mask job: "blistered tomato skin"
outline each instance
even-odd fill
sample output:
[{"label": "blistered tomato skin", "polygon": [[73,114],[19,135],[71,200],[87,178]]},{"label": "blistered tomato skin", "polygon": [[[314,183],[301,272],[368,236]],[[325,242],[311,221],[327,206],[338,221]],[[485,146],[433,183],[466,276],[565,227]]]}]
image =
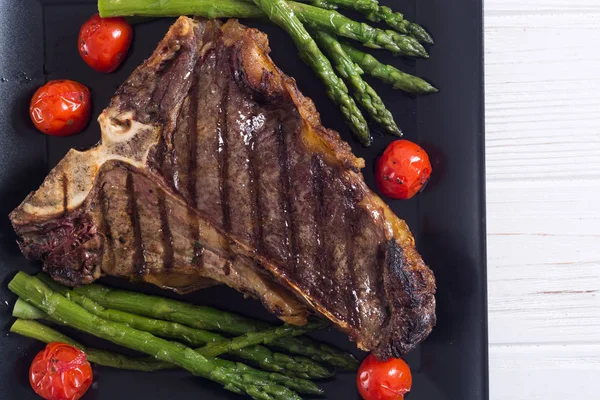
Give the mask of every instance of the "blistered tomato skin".
[{"label": "blistered tomato skin", "polygon": [[30,383],[35,392],[44,399],[49,400],[77,400],[81,398],[89,388],[93,379],[93,374],[90,364],[87,360],[85,353],[70,345],[62,343],[50,343],[36,356],[31,365],[30,370]]},{"label": "blistered tomato skin", "polygon": [[398,140],[391,143],[377,162],[376,167],[376,182],[379,189],[385,196],[396,199],[409,199],[422,190],[428,181],[432,171],[431,163],[425,150],[416,144],[407,140]]},{"label": "blistered tomato skin", "polygon": [[405,395],[411,390],[412,384],[412,377],[409,366],[401,359],[390,358],[386,361],[378,361],[373,355],[369,355],[363,362],[360,367],[357,376],[357,386],[360,394],[364,400],[403,400]]},{"label": "blistered tomato skin", "polygon": [[30,116],[37,129],[44,133],[55,136],[67,136],[81,132],[87,125],[89,121],[91,113],[91,102],[89,89],[85,86],[79,83],[68,80],[57,80],[49,82],[37,90],[31,100],[30,107]]},{"label": "blistered tomato skin", "polygon": [[108,73],[112,72],[118,68],[125,58],[131,44],[133,33],[132,28],[123,17],[111,18],[101,18],[97,13],[87,21],[81,27],[78,40],[79,53],[83,59],[90,67],[99,72]]}]

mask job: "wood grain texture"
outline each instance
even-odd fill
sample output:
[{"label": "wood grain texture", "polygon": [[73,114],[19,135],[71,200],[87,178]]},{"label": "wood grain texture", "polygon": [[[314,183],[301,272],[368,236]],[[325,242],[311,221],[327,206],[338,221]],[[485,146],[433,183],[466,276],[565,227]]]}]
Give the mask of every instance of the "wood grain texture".
[{"label": "wood grain texture", "polygon": [[491,399],[530,400],[567,399],[580,399],[585,400],[598,399],[598,376],[600,376],[600,345],[550,345],[531,347],[508,346],[494,347],[490,348],[490,379]]},{"label": "wood grain texture", "polygon": [[485,0],[486,93],[486,146],[487,168],[490,354],[491,399],[557,400],[572,397],[582,400],[598,399],[600,391],[600,235],[600,54],[597,50],[600,42],[600,1],[591,0]]}]

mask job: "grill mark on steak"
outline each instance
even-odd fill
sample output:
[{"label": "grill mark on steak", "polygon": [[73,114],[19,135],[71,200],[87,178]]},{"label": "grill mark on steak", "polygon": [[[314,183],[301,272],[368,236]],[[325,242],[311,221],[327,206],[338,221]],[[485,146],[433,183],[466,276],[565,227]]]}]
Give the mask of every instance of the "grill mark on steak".
[{"label": "grill mark on steak", "polygon": [[[311,181],[314,201],[315,241],[316,242],[314,260],[315,260],[314,267],[319,274],[318,278],[321,280],[320,288],[330,287],[332,286],[324,283],[330,279],[322,268],[329,260],[325,258],[326,254],[323,249],[323,225],[326,217],[324,214],[325,205],[323,181],[324,174],[323,169],[322,160],[320,156],[314,155],[311,159],[312,180]],[[327,296],[331,293],[323,293]]]},{"label": "grill mark on steak", "polygon": [[333,175],[332,170],[323,163],[322,167],[323,173],[323,217],[321,229],[323,239],[322,248],[326,262],[321,264],[322,268],[330,279],[330,292],[325,295],[331,300],[327,307],[338,318],[345,320],[351,315],[348,311],[348,302],[343,293],[349,293],[350,287],[349,283],[350,277],[347,262],[348,253],[347,226],[345,207],[345,202],[342,196],[344,189]]},{"label": "grill mark on steak", "polygon": [[229,173],[228,170],[228,125],[227,114],[229,83],[227,83],[220,101],[217,126],[219,162],[220,178],[219,183],[221,196],[222,216],[222,227],[227,231],[231,229],[231,225],[229,205],[229,189],[227,179]]},{"label": "grill mark on steak", "polygon": [[381,303],[381,298],[377,292],[378,283],[381,278],[381,274],[377,272],[378,261],[381,243],[385,243],[385,236],[383,230],[383,224],[373,224],[368,222],[373,216],[368,214],[363,208],[356,208],[354,212],[354,221],[355,227],[362,227],[354,233],[354,269],[355,275],[354,288],[357,298],[358,315],[361,329],[368,331],[376,331],[379,327],[383,325],[385,318],[385,303]]},{"label": "grill mark on steak", "polygon": [[130,223],[133,230],[133,267],[136,275],[140,276],[144,275],[146,265],[145,264],[145,259],[142,238],[142,234],[139,217],[133,177],[132,173],[128,169],[126,177],[127,208],[127,212],[130,218]]},{"label": "grill mark on steak", "polygon": [[[170,128],[169,119],[169,113],[174,110],[170,109],[178,103],[177,98],[181,96],[185,97],[189,87],[184,87],[189,84],[184,84],[182,90],[172,90],[171,86],[175,87],[182,86],[177,84],[184,77],[187,72],[183,71],[191,71],[193,67],[191,55],[187,55],[179,49],[176,54],[172,59],[168,59],[161,67],[161,74],[157,84],[150,96],[147,107],[144,111],[148,115],[147,119],[162,123],[166,129],[162,132],[163,139],[156,154],[156,158],[155,165],[162,170],[169,170],[169,166],[172,166],[173,162],[169,159],[170,165],[167,165],[167,156],[172,157],[174,154],[167,154],[170,147],[174,126]],[[162,174],[169,182],[172,186],[176,188],[176,183],[173,179],[175,176],[171,173]],[[171,123],[176,125],[176,120]],[[178,111],[174,116],[178,116]]]},{"label": "grill mark on steak", "polygon": [[[257,146],[256,132],[252,131],[250,138],[246,145],[248,157],[248,165],[250,177],[250,184],[248,188],[253,202],[255,233],[255,245],[258,253],[262,253],[264,249],[264,236],[263,229],[265,222],[262,209],[260,175],[258,169],[259,169],[256,145]],[[255,114],[251,117],[254,123]],[[254,124],[251,129],[254,130]]]},{"label": "grill mark on steak", "polygon": [[[286,143],[288,143],[288,158],[290,165],[290,191],[292,200],[291,209],[296,237],[297,252],[298,256],[294,270],[294,281],[307,287],[302,289],[313,298],[325,298],[318,293],[323,293],[320,277],[321,271],[315,267],[316,263],[315,257],[317,249],[316,240],[317,233],[314,215],[315,200],[313,184],[312,154],[303,150],[305,145],[299,129],[299,122],[297,114],[292,111],[285,120],[285,127]],[[305,281],[311,284],[305,285]]]},{"label": "grill mark on steak", "polygon": [[253,146],[254,150],[251,160],[254,172],[258,174],[258,179],[254,180],[257,188],[256,192],[258,204],[256,217],[260,230],[259,234],[260,240],[261,252],[279,263],[286,264],[291,258],[290,254],[287,228],[285,224],[285,211],[282,206],[283,202],[281,169],[278,159],[279,147],[277,113],[265,107],[259,107],[260,111],[257,115],[257,124],[262,127],[253,136]]},{"label": "grill mark on steak", "polygon": [[66,174],[63,174],[61,179],[63,196],[63,216],[67,215],[68,211],[68,178]]},{"label": "grill mark on steak", "polygon": [[112,228],[110,223],[109,214],[109,208],[108,199],[106,195],[105,189],[105,185],[103,184],[99,186],[98,196],[99,194],[100,216],[101,225],[99,231],[104,233],[104,241],[106,252],[105,250],[104,256],[108,258],[108,264],[113,265],[115,264],[115,259],[114,238],[112,232]]},{"label": "grill mark on steak", "polygon": [[221,177],[218,126],[219,120],[219,110],[226,78],[220,73],[221,69],[217,63],[220,58],[220,50],[210,50],[207,54],[204,62],[198,72],[198,99],[200,118],[196,121],[198,134],[197,143],[197,164],[202,167],[201,174],[196,173],[196,189],[197,209],[217,223],[222,221]]},{"label": "grill mark on steak", "polygon": [[227,121],[227,129],[224,133],[224,139],[227,148],[226,157],[227,170],[224,179],[227,185],[227,197],[230,225],[227,230],[250,246],[255,246],[256,242],[255,217],[255,211],[252,207],[253,203],[252,180],[248,148],[248,144],[255,132],[253,126],[255,122],[252,117],[256,112],[257,105],[247,99],[246,95],[234,79],[230,78],[231,82],[229,86],[227,101],[224,105],[225,111],[224,117]]},{"label": "grill mark on steak", "polygon": [[297,241],[296,225],[293,213],[291,193],[290,170],[289,158],[284,128],[283,122],[278,120],[277,133],[278,151],[277,155],[281,173],[281,180],[282,202],[281,206],[284,211],[284,221],[286,233],[286,243],[290,256],[288,260],[291,264],[291,269],[295,271],[298,261],[299,253]]},{"label": "grill mark on steak", "polygon": [[[198,78],[196,74],[194,74],[195,79],[190,92],[190,106],[188,124],[189,131],[187,134],[188,142],[187,179],[187,191],[192,208],[197,209],[197,193],[196,189],[197,181],[197,166],[198,128],[197,124],[198,116],[199,95],[198,86]],[[196,236],[197,232],[192,234]]]},{"label": "grill mark on steak", "polygon": [[[172,142],[165,145],[164,148],[170,147],[172,149],[168,153],[168,158],[166,158],[166,163],[162,165],[163,174],[167,174],[173,177],[167,181],[172,181],[173,188],[188,201],[192,201],[193,196],[189,191],[190,186],[189,165],[192,160],[190,131],[192,130],[191,124],[194,123],[190,117],[193,112],[193,100],[190,94],[184,100],[176,120]],[[194,89],[189,92],[193,93]]]},{"label": "grill mark on steak", "polygon": [[[173,239],[169,223],[164,192],[161,191],[157,193],[158,199],[158,210],[161,226],[161,240],[163,252],[162,259],[163,267],[170,270],[173,266],[174,256]],[[193,217],[189,219],[194,221],[194,223],[190,225],[196,226],[196,233],[198,230],[196,220],[197,219]]]},{"label": "grill mark on steak", "polygon": [[344,213],[347,225],[346,238],[346,249],[347,255],[346,268],[348,272],[348,278],[347,291],[344,301],[345,299],[346,308],[348,312],[348,322],[353,326],[360,326],[360,321],[358,315],[358,311],[356,289],[355,254],[354,238],[355,234],[355,223],[354,212],[355,210],[353,205],[347,198],[347,191],[345,191],[343,195]]},{"label": "grill mark on steak", "polygon": [[[187,191],[192,208],[188,209],[188,219],[191,221],[190,226],[190,234],[195,244],[199,242],[200,233],[197,219],[192,214],[192,210],[197,209],[198,199],[197,193],[198,143],[198,118],[199,96],[199,77],[197,72],[192,76],[194,77],[190,94],[190,98],[189,105],[190,109],[186,135],[189,141],[188,145],[187,186]],[[194,255],[192,259],[192,265],[203,265],[203,251],[197,251],[194,244]],[[196,72],[200,69],[196,67]]]}]

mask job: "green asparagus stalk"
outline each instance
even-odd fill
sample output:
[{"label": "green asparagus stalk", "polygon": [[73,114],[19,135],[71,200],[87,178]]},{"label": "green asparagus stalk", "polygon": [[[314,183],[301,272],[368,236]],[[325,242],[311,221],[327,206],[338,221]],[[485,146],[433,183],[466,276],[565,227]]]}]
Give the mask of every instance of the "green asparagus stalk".
[{"label": "green asparagus stalk", "polygon": [[[120,290],[97,284],[90,284],[73,289],[75,292],[91,299],[104,307],[170,321],[201,329],[208,329],[220,331],[235,335],[263,329],[269,325],[265,323],[249,319],[229,312],[221,311],[205,306],[198,306],[166,298]],[[302,337],[303,338],[281,338],[272,342],[272,346],[284,349],[294,354],[299,354],[310,358],[316,361],[326,363],[342,369],[354,370],[358,368],[358,362],[352,355],[322,344],[311,339]],[[220,324],[219,320],[228,322]]]},{"label": "green asparagus stalk", "polygon": [[49,317],[46,313],[30,304],[20,298],[18,298],[13,308],[12,316],[16,318],[27,320],[37,320],[46,319]]},{"label": "green asparagus stalk", "polygon": [[268,16],[270,20],[288,32],[297,46],[301,59],[310,66],[325,85],[327,94],[341,109],[343,115],[351,129],[364,146],[371,145],[371,136],[366,122],[361,112],[349,94],[346,85],[336,74],[330,62],[323,54],[298,18],[284,0],[254,0],[255,4]]},{"label": "green asparagus stalk", "polygon": [[118,310],[103,307],[91,299],[77,293],[54,281],[47,274],[38,274],[37,277],[50,288],[74,302],[93,314],[105,319],[125,324],[133,328],[145,331],[157,336],[179,340],[191,346],[206,345],[202,348],[196,350],[206,357],[215,357],[224,352],[254,363],[266,370],[285,374],[307,379],[321,379],[331,377],[333,373],[312,360],[301,357],[293,357],[283,354],[274,353],[264,346],[252,346],[261,343],[271,343],[274,339],[286,336],[297,336],[312,330],[320,329],[326,326],[323,321],[311,323],[303,327],[268,327],[260,331],[250,332],[237,338],[229,339],[218,334],[173,322],[155,319]]},{"label": "green asparagus stalk", "polygon": [[350,9],[358,11],[362,13],[367,13],[375,11],[379,6],[378,0],[297,0],[300,2],[307,3],[312,5],[318,7],[326,9],[335,10],[341,8]]},{"label": "green asparagus stalk", "polygon": [[18,318],[10,328],[10,332],[14,333],[46,343],[57,342],[69,344],[76,347],[85,352],[89,361],[95,364],[120,369],[142,371],[150,372],[168,368],[174,368],[171,364],[153,359],[143,358],[135,358],[127,357],[123,355],[89,347],[86,347],[81,344],[51,328],[36,321],[22,319]]},{"label": "green asparagus stalk", "polygon": [[[36,321],[18,318],[10,329],[11,332],[46,343],[57,342],[70,344],[85,352],[89,361],[95,364],[120,369],[148,372],[176,368],[172,364],[149,357],[132,358],[120,354],[83,346],[83,345],[53,329]],[[324,393],[322,389],[309,380],[289,377],[281,374],[261,371],[251,368],[243,364],[225,360],[215,359],[222,367],[230,369],[240,374],[245,373],[254,374],[282,385],[303,394],[320,395]],[[18,299],[21,305],[15,307],[13,314],[24,314],[33,317],[42,315],[48,318],[47,314],[22,300]],[[30,310],[35,310],[32,315]]]},{"label": "green asparagus stalk", "polygon": [[239,394],[247,394],[255,399],[301,399],[294,391],[253,374],[239,374],[220,365],[212,359],[208,359],[186,346],[155,337],[149,333],[131,328],[125,325],[102,319],[90,313],[63,296],[53,291],[41,281],[20,271],[9,284],[9,289],[23,299],[47,313],[50,317],[77,329],[117,344],[152,356],[159,360],[171,363],[189,371],[194,375],[201,376],[219,383],[226,389]]},{"label": "green asparagus stalk", "polygon": [[374,89],[364,81],[362,77],[363,71],[345,52],[334,36],[328,33],[316,31],[314,35],[316,40],[319,45],[326,53],[335,66],[338,72],[347,82],[353,91],[353,96],[358,103],[365,109],[374,120],[390,133],[397,136],[403,136],[395,122],[392,114],[386,107],[382,100]]},{"label": "green asparagus stalk", "polygon": [[342,40],[341,45],[346,54],[368,74],[392,85],[396,89],[415,94],[425,94],[439,92],[436,88],[424,80],[415,76],[405,73],[390,65],[383,64],[371,55],[355,48]]},{"label": "green asparagus stalk", "polygon": [[[335,10],[339,9],[338,5],[334,4],[334,3],[327,0],[297,0],[300,2],[307,3],[317,7],[329,10]],[[372,0],[366,0],[369,2]]]},{"label": "green asparagus stalk", "polygon": [[74,288],[73,292],[86,297],[106,308],[120,310],[139,315],[180,323],[193,328],[224,332],[234,334],[241,334],[258,330],[255,321],[232,313],[226,312],[207,306],[195,305],[163,297],[117,289],[98,284],[90,284]]},{"label": "green asparagus stalk", "polygon": [[[430,34],[420,25],[405,19],[403,14],[394,11],[390,8],[385,6],[380,6],[375,10],[364,15],[373,22],[378,22],[382,21],[392,28],[401,33],[410,35],[421,42],[433,45],[434,41]],[[352,1],[350,0],[331,0],[334,1]]]},{"label": "green asparagus stalk", "polygon": [[279,338],[286,337],[292,337],[301,335],[305,333],[326,327],[322,322],[311,322],[303,327],[296,327],[287,325],[270,328],[261,331],[249,332],[241,336],[230,339],[210,343],[198,350],[202,354],[207,357],[216,357],[223,354],[228,353],[255,345],[271,343]]},{"label": "green asparagus stalk", "polygon": [[[337,35],[360,41],[368,47],[380,49],[386,49],[396,54],[427,58],[428,54],[421,44],[411,36],[403,35],[392,30],[385,30],[374,28],[367,24],[354,21],[338,12],[292,1],[285,2],[302,23],[309,25],[314,29],[324,30]],[[265,14],[259,8],[252,6],[252,0],[162,0],[158,2],[154,0],[98,0],[98,9],[102,17],[130,16],[164,17],[168,16],[195,15],[210,18],[264,18]],[[304,50],[303,40],[300,47],[300,52]]]},{"label": "green asparagus stalk", "polygon": [[354,10],[359,12],[366,16],[370,21],[377,22],[384,22],[399,33],[410,35],[421,42],[433,44],[433,39],[425,29],[421,26],[405,19],[403,13],[395,12],[390,8],[385,6],[380,6],[378,0],[298,0],[318,7],[331,10],[341,8]]},{"label": "green asparagus stalk", "polygon": [[250,3],[239,0],[163,0],[159,1],[153,0],[98,0],[98,9],[101,17],[127,16],[162,17],[177,17],[181,15],[195,15],[211,19],[214,18],[264,18],[264,14],[256,7]]}]

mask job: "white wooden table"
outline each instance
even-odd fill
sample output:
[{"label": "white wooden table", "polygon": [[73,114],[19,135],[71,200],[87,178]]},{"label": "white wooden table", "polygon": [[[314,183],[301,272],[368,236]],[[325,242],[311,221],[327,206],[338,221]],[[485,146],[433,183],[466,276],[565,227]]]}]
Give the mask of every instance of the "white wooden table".
[{"label": "white wooden table", "polygon": [[489,293],[490,382],[492,400],[566,400],[600,400],[600,0],[485,0],[487,170]]}]

